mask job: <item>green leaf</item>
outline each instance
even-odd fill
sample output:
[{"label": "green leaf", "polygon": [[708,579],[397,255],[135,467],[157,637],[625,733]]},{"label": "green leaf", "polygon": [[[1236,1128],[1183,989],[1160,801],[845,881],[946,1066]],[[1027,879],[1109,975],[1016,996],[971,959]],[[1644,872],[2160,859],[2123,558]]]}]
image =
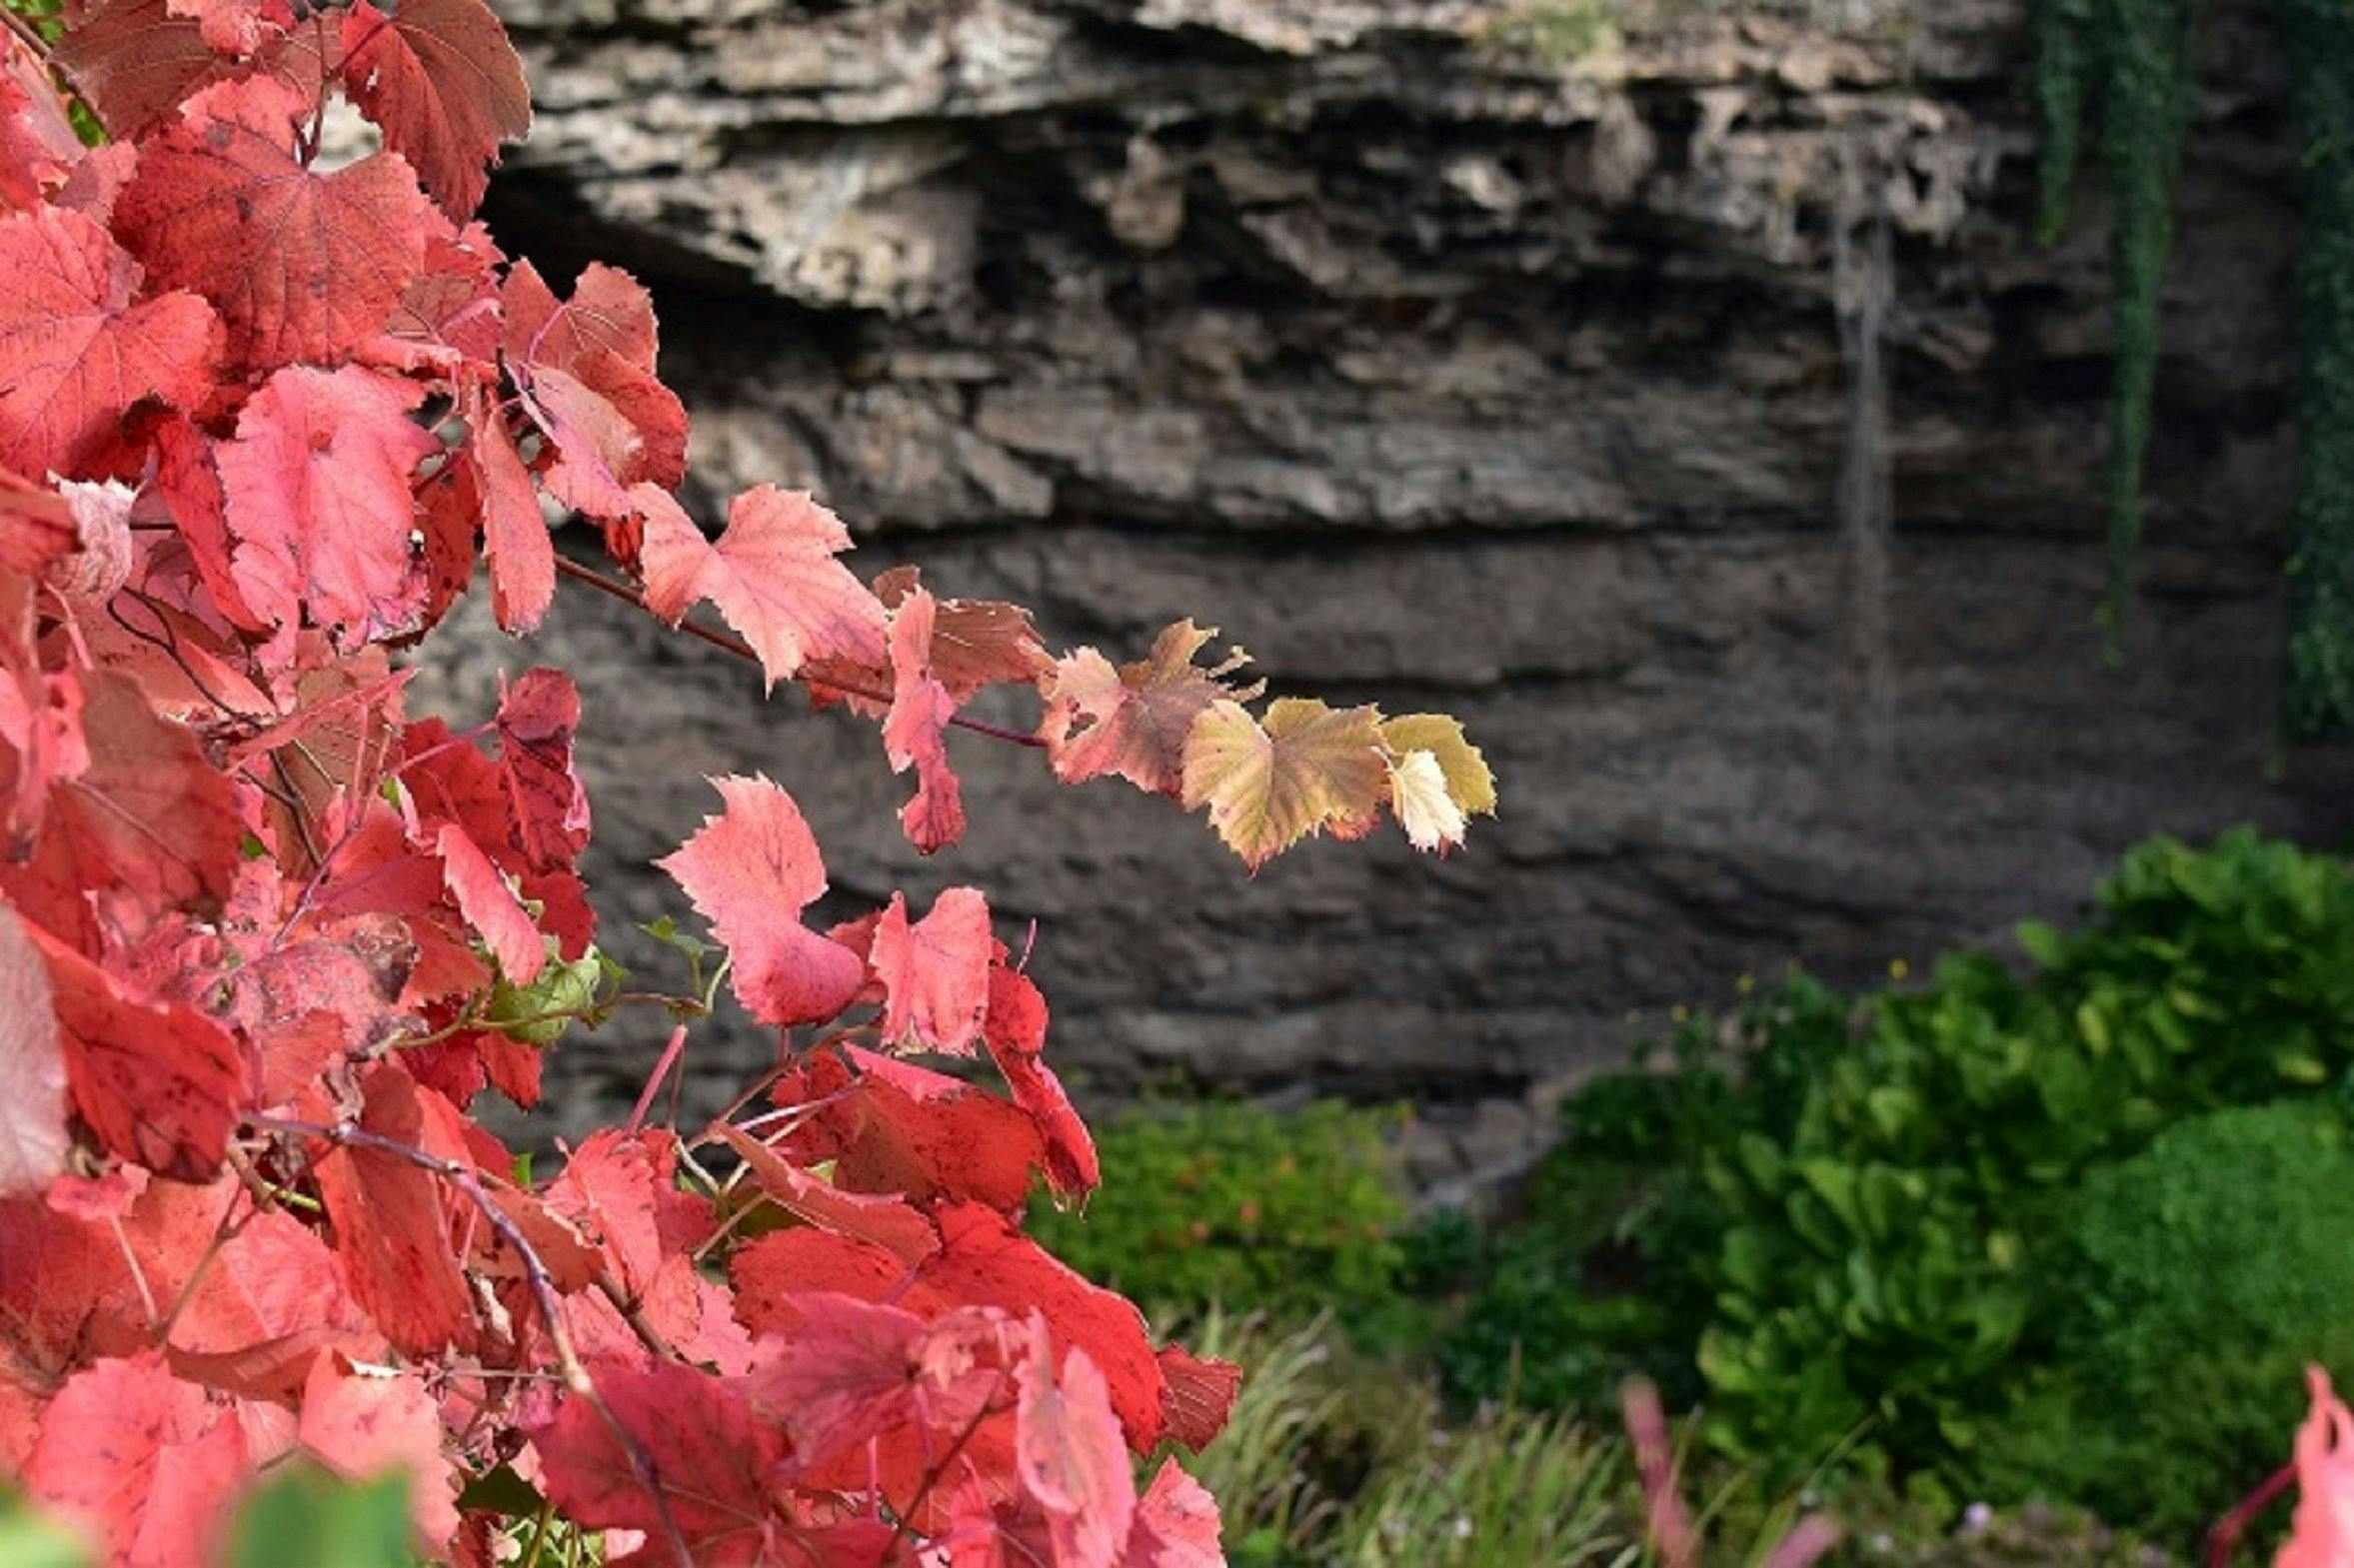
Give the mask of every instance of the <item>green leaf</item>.
[{"label": "green leaf", "polygon": [[681,953],[698,964],[715,950],[712,945],[682,930],[673,916],[667,914],[639,927],[645,934]]},{"label": "green leaf", "polygon": [[308,1568],[416,1568],[418,1560],[411,1550],[406,1477],[396,1473],[362,1485],[345,1482],[309,1464],[287,1469],[249,1500],[237,1517],[228,1558],[229,1568],[282,1568],[298,1562]]},{"label": "green leaf", "polygon": [[603,956],[593,948],[576,962],[551,962],[532,985],[519,987],[503,979],[496,983],[484,1018],[487,1024],[520,1041],[542,1047],[554,1044],[574,1021],[587,1021],[593,1028],[599,1020],[593,1016],[584,1020],[546,1014],[593,1012],[605,971]]}]

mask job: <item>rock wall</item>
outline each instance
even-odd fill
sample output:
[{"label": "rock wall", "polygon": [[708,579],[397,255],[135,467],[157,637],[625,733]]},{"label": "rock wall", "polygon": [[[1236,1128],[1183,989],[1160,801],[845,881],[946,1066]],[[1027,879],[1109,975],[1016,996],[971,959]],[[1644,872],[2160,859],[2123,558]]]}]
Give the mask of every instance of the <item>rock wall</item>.
[{"label": "rock wall", "polygon": [[[545,258],[620,260],[657,291],[668,374],[691,402],[706,503],[760,478],[814,487],[852,522],[874,563],[919,559],[937,587],[1036,605],[1051,636],[1134,658],[1163,622],[1190,613],[1246,643],[1276,688],[1459,712],[1501,775],[1504,814],[1444,863],[1389,843],[1305,846],[1247,882],[1199,824],[1114,784],[1063,790],[1014,749],[959,743],[976,824],[967,848],[925,865],[890,830],[899,793],[870,728],[824,717],[602,603],[564,601],[537,649],[478,638],[445,697],[484,703],[495,666],[554,656],[585,678],[600,874],[614,927],[679,903],[647,867],[712,804],[699,774],[763,768],[809,807],[845,897],[977,881],[1014,927],[1033,916],[1062,1061],[1101,1096],[1179,1076],[1263,1090],[1296,1084],[1469,1103],[1455,1156],[1486,1161],[1528,1130],[1506,1101],[1620,1050],[1631,1015],[1709,999],[1790,957],[1843,976],[2077,906],[2101,866],[2137,835],[2252,819],[2319,838],[2350,824],[2345,757],[2302,754],[2271,771],[2296,217],[2276,67],[2250,14],[2226,7],[2181,208],[2146,569],[2121,668],[2102,667],[2093,626],[2108,330],[2099,203],[2054,251],[2030,245],[2022,0],[511,0],[540,101],[536,138],[496,185],[490,216],[505,242]],[[652,1055],[645,1026],[572,1047],[625,1093]],[[735,1035],[695,1063],[698,1093],[735,1081],[766,1046]]]}]

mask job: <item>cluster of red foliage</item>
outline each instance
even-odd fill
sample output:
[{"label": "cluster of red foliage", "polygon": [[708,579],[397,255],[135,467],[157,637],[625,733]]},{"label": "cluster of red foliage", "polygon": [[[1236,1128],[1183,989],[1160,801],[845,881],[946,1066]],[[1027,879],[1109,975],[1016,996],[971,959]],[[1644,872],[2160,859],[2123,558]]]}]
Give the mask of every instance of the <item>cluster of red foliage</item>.
[{"label": "cluster of red foliage", "polygon": [[[905,829],[928,852],[966,827],[946,735],[960,726],[1039,748],[1064,780],[1115,775],[1198,808],[1251,865],[1310,833],[1361,834],[1387,809],[1422,847],[1448,847],[1493,797],[1484,767],[1450,720],[1284,700],[1259,715],[1189,622],[1125,668],[1088,649],[1052,658],[1019,608],[937,598],[910,573],[854,577],[841,524],[806,496],[763,487],[738,497],[715,541],[680,508],[688,419],[659,377],[649,297],[626,273],[592,266],[564,299],[473,219],[499,146],[530,122],[521,66],[484,0],[73,0],[45,27],[10,11],[0,89],[0,1470],[122,1564],[200,1562],[256,1472],[300,1455],[347,1474],[406,1467],[421,1550],[485,1564],[511,1522],[465,1483],[504,1467],[631,1563],[1196,1564],[1218,1560],[1215,1506],[1172,1461],[1139,1489],[1135,1458],[1216,1432],[1236,1371],[1152,1342],[1137,1309],[1058,1264],[1017,1228],[1034,1181],[1076,1199],[1098,1178],[1092,1142],[1044,1055],[1048,1007],[967,887],[820,931],[802,921],[827,876],[793,799],[765,778],[716,780],[725,809],[664,863],[723,943],[735,998],[782,1034],[779,1063],[718,1124],[686,1138],[646,1114],[714,985],[691,997],[612,996],[598,986],[592,909],[576,867],[591,817],[573,755],[581,698],[562,672],[531,670],[479,726],[411,715],[388,647],[415,643],[486,568],[500,626],[532,630],[568,574],[677,625],[707,601],[736,634],[688,627],[880,725],[885,762],[916,777]],[[536,1184],[468,1110],[489,1089],[532,1106],[554,1035],[642,999],[680,1020],[630,1123],[592,1135]],[[980,689],[1009,684],[1040,694],[1036,732],[998,731],[960,713]],[[374,124],[382,149],[333,169],[319,154],[333,99]],[[558,555],[551,517],[600,530],[612,573]],[[1004,1092],[912,1057],[987,1058]]]}]

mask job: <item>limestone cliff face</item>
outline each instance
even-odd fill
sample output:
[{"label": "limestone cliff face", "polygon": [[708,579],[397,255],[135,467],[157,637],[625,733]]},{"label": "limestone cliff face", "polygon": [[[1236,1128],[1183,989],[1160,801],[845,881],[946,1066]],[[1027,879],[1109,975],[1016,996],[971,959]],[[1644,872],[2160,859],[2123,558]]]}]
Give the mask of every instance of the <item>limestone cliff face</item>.
[{"label": "limestone cliff face", "polygon": [[[2350,821],[2345,759],[2302,755],[2268,779],[2290,379],[2291,152],[2262,32],[2227,12],[2182,203],[2146,577],[2122,669],[2101,668],[2093,628],[2107,334],[2099,215],[2050,253],[2029,244],[2022,0],[508,0],[540,97],[537,136],[496,188],[490,216],[511,247],[629,264],[656,287],[669,376],[690,399],[707,499],[761,478],[814,487],[853,523],[874,563],[919,559],[937,587],[1037,605],[1051,636],[1131,657],[1179,614],[1225,626],[1281,689],[1459,712],[1500,773],[1504,815],[1444,863],[1387,844],[1304,847],[1248,883],[1199,825],[1115,784],[1057,789],[1027,754],[960,743],[976,822],[968,848],[926,865],[889,833],[899,792],[870,729],[771,704],[739,672],[593,603],[561,605],[547,641],[589,687],[597,870],[615,926],[677,903],[645,865],[712,804],[698,774],[766,769],[809,806],[845,895],[979,882],[1012,923],[1033,917],[1062,1060],[1107,1092],[1169,1074],[1466,1097],[1512,1095],[1618,1048],[1628,1012],[1723,996],[1735,976],[1793,958],[1841,975],[2074,907],[2105,860],[2138,834],[2249,819],[2325,837]],[[485,638],[450,696],[472,702],[519,653]],[[617,1032],[600,1058],[633,1079],[650,1044]]]}]

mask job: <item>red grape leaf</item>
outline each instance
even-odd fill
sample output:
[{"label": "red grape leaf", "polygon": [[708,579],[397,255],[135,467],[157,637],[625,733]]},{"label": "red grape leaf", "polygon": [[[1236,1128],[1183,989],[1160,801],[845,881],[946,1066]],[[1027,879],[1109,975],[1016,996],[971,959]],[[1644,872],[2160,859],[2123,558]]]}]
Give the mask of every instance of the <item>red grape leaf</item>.
[{"label": "red grape leaf", "polygon": [[40,1189],[64,1170],[70,1140],[66,1127],[67,1079],[64,1049],[60,1041],[46,966],[24,923],[4,902],[0,902],[0,1195]]},{"label": "red grape leaf", "polygon": [[552,540],[529,475],[501,418],[478,408],[469,421],[474,434],[460,456],[461,467],[470,469],[479,498],[493,592],[494,613],[502,630],[516,635],[535,630],[554,598],[556,569]]},{"label": "red grape leaf", "polygon": [[296,154],[295,123],[309,108],[299,93],[265,76],[211,87],[188,102],[182,117],[143,146],[138,169],[117,203],[116,228],[128,248],[147,265],[151,288],[189,288],[212,302],[227,323],[231,355],[244,364],[330,363],[384,331],[407,286],[421,271],[429,208],[407,163],[386,152],[323,176],[305,167]]},{"label": "red grape leaf", "polygon": [[1028,1197],[1035,1169],[1050,1162],[1039,1127],[1022,1109],[976,1085],[898,1059],[853,1047],[842,1053],[812,1053],[780,1081],[773,1095],[781,1105],[820,1105],[796,1123],[783,1147],[804,1165],[833,1159],[835,1183],[854,1192],[899,1194],[912,1203],[927,1204],[942,1198],[970,1199],[1009,1213],[1018,1210]]},{"label": "red grape leaf", "polygon": [[807,659],[835,657],[878,666],[885,658],[885,614],[879,601],[834,557],[851,546],[849,536],[835,516],[802,493],[762,486],[739,495],[731,505],[728,527],[715,545],[674,505],[650,510],[642,547],[648,608],[675,626],[696,603],[709,599],[759,655],[770,687],[795,675]]},{"label": "red grape leaf", "polygon": [[987,900],[977,888],[961,887],[944,890],[924,919],[911,925],[905,895],[896,892],[875,930],[869,962],[885,993],[882,1038],[889,1045],[973,1055],[989,1006],[992,941]]},{"label": "red grape leaf", "polygon": [[195,19],[172,14],[166,0],[100,0],[83,8],[55,49],[56,57],[114,138],[128,142],[171,113],[201,84],[228,74],[233,67],[210,47]]},{"label": "red grape leaf", "polygon": [[814,1289],[799,1302],[806,1330],[763,1340],[748,1386],[755,1407],[782,1420],[793,1440],[796,1461],[814,1468],[847,1451],[878,1442],[904,1426],[934,1433],[933,1452],[945,1452],[983,1412],[1001,1383],[1000,1369],[988,1364],[1004,1335],[1000,1315],[983,1311],[953,1313],[932,1322],[901,1308]]},{"label": "red grape leaf", "polygon": [[1040,729],[1058,777],[1069,783],[1115,774],[1149,792],[1177,796],[1181,790],[1185,745],[1195,719],[1213,703],[1228,696],[1244,701],[1256,695],[1257,687],[1230,691],[1225,678],[1247,661],[1238,650],[1208,669],[1192,663],[1199,650],[1217,633],[1185,621],[1163,631],[1147,660],[1117,668],[1093,649],[1082,649],[1060,661],[1047,687],[1049,701]]},{"label": "red grape leaf", "polygon": [[446,883],[467,923],[484,939],[506,979],[523,986],[537,979],[548,957],[544,937],[498,869],[461,825],[452,821],[441,826],[435,846],[443,861]]},{"label": "red grape leaf", "polygon": [[580,694],[570,678],[551,668],[528,670],[502,693],[496,721],[500,742],[500,766],[517,826],[517,838],[531,864],[542,869],[569,867],[586,843],[592,827],[588,795],[574,764],[574,747],[581,718]]},{"label": "red grape leaf", "polygon": [[[764,1551],[782,1525],[770,1502],[788,1451],[782,1431],[758,1419],[740,1387],[691,1366],[662,1360],[643,1367],[609,1360],[590,1366],[590,1375],[614,1421],[629,1433],[651,1464],[655,1487],[698,1564],[711,1568],[776,1562]],[[574,1396],[531,1434],[544,1472],[546,1494],[565,1518],[583,1527],[637,1529],[662,1537],[664,1515],[602,1413],[586,1398]]]},{"label": "red grape leaf", "polygon": [[247,604],[233,566],[233,545],[226,521],[226,501],[217,467],[215,443],[186,419],[173,419],[160,426],[155,435],[157,466],[151,485],[188,551],[191,562],[221,616],[239,630],[267,633],[270,625]]},{"label": "red grape leaf", "polygon": [[1066,1196],[1082,1196],[1100,1184],[1101,1169],[1094,1141],[1057,1074],[1045,1062],[1042,1055],[1048,1023],[1048,1009],[1044,997],[1026,974],[999,963],[992,965],[984,1037],[991,1054],[1007,1082],[1015,1103],[1032,1119],[1043,1141],[1043,1165],[1053,1189]]},{"label": "red grape leaf", "polygon": [[150,398],[184,410],[199,406],[212,386],[213,365],[222,347],[222,328],[210,305],[193,294],[176,291],[135,303],[141,268],[99,225],[78,214],[45,208],[0,222],[0,272],[10,283],[0,294],[0,463],[34,476],[50,472],[74,476],[119,440],[122,419],[133,405]]},{"label": "red grape leaf", "polygon": [[121,1568],[173,1568],[214,1555],[208,1548],[225,1526],[230,1501],[258,1457],[231,1411],[209,1399],[202,1388],[173,1377],[160,1356],[151,1352],[125,1359],[104,1359],[75,1374],[46,1409],[22,1478],[29,1497],[93,1531],[105,1561]]},{"label": "red grape leaf", "polygon": [[[180,1301],[167,1349],[179,1375],[246,1397],[284,1402],[297,1393],[324,1348],[381,1360],[386,1341],[353,1301],[333,1254],[318,1234],[282,1210],[245,1215],[208,1263],[202,1255],[225,1209],[241,1198],[242,1189],[227,1178],[193,1199],[187,1189],[161,1184],[144,1197],[127,1228],[149,1272],[151,1288]],[[179,1254],[170,1268],[158,1267],[158,1252],[167,1245]]]},{"label": "red grape leaf", "polygon": [[359,110],[382,128],[386,146],[414,165],[422,182],[454,219],[464,222],[480,204],[486,182],[486,166],[496,162],[501,142],[523,138],[531,123],[531,106],[523,68],[498,18],[482,0],[402,0],[396,9],[357,4],[343,22],[344,82]]},{"label": "red grape leaf", "polygon": [[275,624],[293,626],[304,613],[348,647],[411,627],[420,619],[428,585],[412,556],[411,476],[422,461],[441,450],[438,442],[408,417],[424,397],[422,387],[353,365],[331,372],[295,365],[275,373],[239,416],[236,438],[217,449],[237,578],[248,605]]},{"label": "red grape leaf", "polygon": [[221,1164],[228,1137],[247,1095],[248,1068],[234,1038],[211,1019],[183,1002],[147,1002],[113,976],[36,926],[27,928],[45,960],[56,1009],[69,1087],[76,1111],[106,1149],[163,1175],[194,1182],[210,1176]]},{"label": "red grape leaf", "polygon": [[423,1540],[440,1555],[456,1533],[459,1521],[452,1464],[444,1453],[439,1405],[415,1372],[361,1374],[347,1357],[333,1353],[317,1356],[302,1394],[298,1434],[301,1445],[339,1474],[351,1480],[369,1480],[392,1469],[407,1472],[412,1517]]},{"label": "red grape leaf", "polygon": [[[450,1238],[439,1177],[401,1157],[366,1147],[338,1146],[326,1150],[313,1167],[352,1292],[397,1348],[416,1356],[473,1345],[476,1337],[470,1294]],[[454,1113],[397,1066],[384,1062],[369,1071],[363,1082],[362,1129],[415,1148],[427,1145],[431,1131],[446,1143]]]},{"label": "red grape leaf", "polygon": [[1225,1558],[1220,1545],[1220,1516],[1213,1496],[1173,1459],[1167,1459],[1139,1503],[1128,1542],[1120,1560],[1123,1568],[1224,1568]]},{"label": "red grape leaf", "polygon": [[[1055,661],[1046,653],[1028,610],[1010,603],[952,598],[938,601],[936,621],[926,656],[933,674],[960,706],[969,701],[978,691],[996,684],[1032,684],[1054,669]],[[919,570],[911,565],[890,569],[877,577],[873,592],[888,609],[895,610],[920,589]]]},{"label": "red grape leaf", "polygon": [[959,781],[947,762],[945,731],[956,712],[956,702],[948,688],[935,677],[930,664],[938,606],[929,593],[918,589],[906,598],[892,619],[889,638],[894,679],[894,700],[882,732],[887,755],[895,774],[915,766],[920,781],[917,793],[902,810],[902,824],[911,842],[927,854],[958,841],[966,825]]},{"label": "red grape leaf", "polygon": [[657,367],[658,331],[650,294],[628,272],[600,263],[592,263],[580,273],[570,302],[559,302],[529,260],[519,260],[512,269],[504,294],[505,352],[510,360],[535,369],[576,370],[587,356],[608,352],[636,369],[651,372]]},{"label": "red grape leaf", "polygon": [[583,273],[570,304],[559,304],[529,263],[519,263],[510,274],[504,296],[506,320],[505,359],[526,394],[526,409],[555,448],[556,459],[544,478],[547,491],[565,505],[605,520],[623,519],[656,504],[671,504],[665,490],[685,478],[688,429],[684,407],[655,375],[656,331],[649,297],[634,279],[616,269],[594,265]]},{"label": "red grape leaf", "polygon": [[721,1121],[713,1127],[746,1162],[771,1200],[803,1221],[843,1236],[877,1244],[913,1264],[938,1249],[938,1238],[927,1218],[897,1196],[846,1191],[812,1176],[739,1127]]},{"label": "red grape leaf", "polygon": [[677,1189],[677,1148],[672,1133],[650,1129],[634,1133],[607,1127],[595,1132],[570,1154],[564,1168],[545,1191],[548,1206],[580,1227],[600,1248],[614,1280],[632,1298],[647,1296],[668,1260],[702,1243],[713,1225],[709,1205]]},{"label": "red grape leaf", "polygon": [[1119,1294],[1093,1285],[1048,1253],[1001,1214],[978,1203],[946,1205],[937,1213],[944,1249],[920,1267],[921,1284],[953,1303],[994,1306],[1011,1313],[1044,1312],[1060,1346],[1080,1346],[1108,1381],[1110,1399],[1133,1450],[1148,1452],[1162,1435],[1165,1377],[1152,1349],[1147,1325],[1137,1307]]},{"label": "red grape leaf", "polygon": [[1377,812],[1388,788],[1377,710],[1368,706],[1336,711],[1315,700],[1280,699],[1268,707],[1263,727],[1235,702],[1220,700],[1197,716],[1185,745],[1182,801],[1188,810],[1207,805],[1212,828],[1252,869],[1309,833],[1330,829],[1343,836],[1356,836]]},{"label": "red grape leaf", "polygon": [[1056,1347],[1043,1318],[1033,1317],[1031,1352],[1018,1363],[1018,1473],[1024,1488],[1046,1513],[1056,1562],[1074,1568],[1115,1568],[1130,1534],[1137,1504],[1132,1467],[1104,1375],[1082,1348],[1074,1346],[1063,1353],[1059,1378],[1054,1364]]},{"label": "red grape leaf", "polygon": [[678,850],[657,863],[677,880],[732,954],[734,988],[746,1007],[763,1022],[786,1025],[831,1019],[849,1005],[863,985],[865,968],[858,955],[801,924],[801,911],[825,891],[827,883],[818,846],[797,805],[784,790],[764,777],[713,779],[726,806]]},{"label": "red grape leaf", "polygon": [[1164,1346],[1156,1355],[1165,1377],[1164,1417],[1165,1437],[1196,1452],[1224,1429],[1242,1380],[1242,1369],[1235,1363],[1215,1357],[1196,1357],[1178,1345]]}]

